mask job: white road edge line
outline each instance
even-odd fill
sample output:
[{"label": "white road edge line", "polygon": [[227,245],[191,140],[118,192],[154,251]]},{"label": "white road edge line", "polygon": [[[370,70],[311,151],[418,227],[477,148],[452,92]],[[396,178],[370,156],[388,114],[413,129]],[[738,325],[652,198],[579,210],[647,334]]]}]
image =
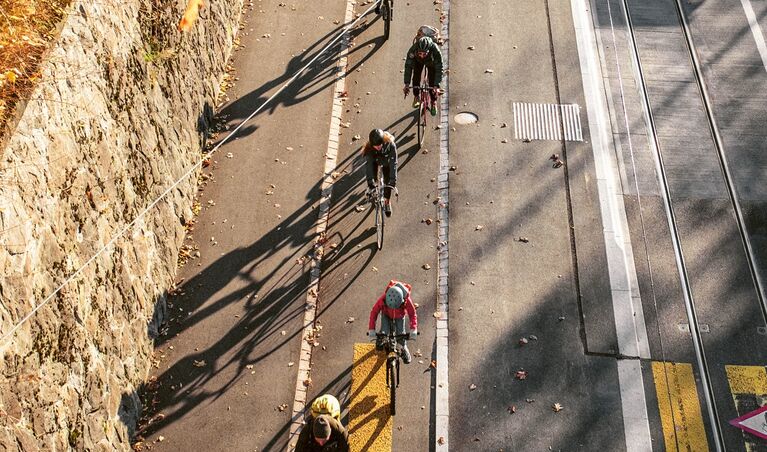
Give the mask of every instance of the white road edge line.
[{"label": "white road edge line", "polygon": [[[607,126],[609,122],[607,113],[601,69],[597,62],[595,32],[586,12],[597,10],[592,3],[588,9],[585,0],[571,0],[571,4],[585,94],[592,146],[595,158],[601,212],[604,224],[604,231],[619,350],[622,355],[650,358],[646,330],[637,288],[632,287],[636,278],[628,230],[620,189],[616,184],[617,163],[612,141],[608,139]],[[641,452],[652,450],[652,444],[640,361],[622,359],[617,361],[626,447],[629,452]]]},{"label": "white road edge line", "polygon": [[765,69],[767,71],[767,45],[760,26],[758,22],[750,1],[751,0],[741,0],[743,8],[753,35]]},{"label": "white road edge line", "polygon": [[449,48],[450,41],[449,34],[450,0],[442,0],[442,14],[444,18],[441,28],[441,34],[444,40],[442,47],[444,76],[443,81],[444,92],[441,97],[440,114],[440,158],[438,178],[438,193],[441,201],[438,205],[438,278],[437,311],[441,315],[436,320],[435,330],[436,340],[435,434],[435,443],[434,450],[449,450],[449,395],[448,372],[448,274],[449,236],[448,232],[449,212],[448,184],[450,163],[449,158]]},{"label": "white road edge line", "polygon": [[[333,102],[323,177],[318,213],[318,219],[315,230],[315,236],[318,240],[315,245],[314,254],[315,258],[311,260],[310,283],[307,291],[300,352],[299,359],[288,444],[288,450],[294,450],[298,436],[304,424],[304,413],[306,408],[308,387],[303,383],[309,378],[311,361],[312,347],[307,340],[313,332],[319,293],[319,283],[321,272],[321,257],[323,253],[323,245],[321,240],[327,229],[333,182],[332,174],[336,167],[339,144],[340,126],[343,110],[343,99],[338,95],[345,91],[347,60],[350,41],[349,28],[347,28],[342,39],[342,48],[340,52],[336,70],[336,80],[333,93]],[[355,1],[347,0],[344,23],[348,24],[352,20]],[[368,11],[359,17],[363,17],[372,7]]]}]

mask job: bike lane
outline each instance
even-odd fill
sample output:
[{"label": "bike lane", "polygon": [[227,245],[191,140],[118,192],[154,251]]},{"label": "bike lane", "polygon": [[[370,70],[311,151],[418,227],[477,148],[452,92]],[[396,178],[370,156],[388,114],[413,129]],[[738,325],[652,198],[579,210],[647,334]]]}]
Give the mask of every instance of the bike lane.
[{"label": "bike lane", "polygon": [[[177,287],[168,299],[169,325],[157,343],[155,371],[144,394],[145,417],[142,421],[139,441],[155,450],[286,450],[298,371],[311,262],[332,101],[337,49],[326,53],[290,82],[343,28],[344,6],[329,0],[290,5],[278,1],[264,0],[250,3],[238,40],[241,46],[228,69],[232,77],[226,85],[226,98],[216,115],[221,131],[211,140],[218,141],[265,103],[270,102],[215,153],[210,166],[204,166],[198,208],[200,212],[184,251],[186,263],[179,271]],[[290,81],[283,92],[268,99]]]},{"label": "bike lane", "polygon": [[[352,32],[352,46],[349,53],[337,159],[328,228],[325,238],[318,304],[316,339],[313,349],[307,405],[318,395],[330,392],[341,401],[343,424],[348,425],[353,450],[429,450],[433,443],[434,371],[430,364],[435,352],[434,319],[437,277],[437,176],[439,161],[439,135],[435,127],[439,117],[431,118],[423,148],[418,150],[412,98],[403,99],[401,90],[405,55],[419,25],[439,26],[439,8],[431,4],[396,2],[390,39],[383,42],[383,22],[372,13]],[[383,362],[372,357],[366,336],[370,309],[392,278],[412,284],[419,321],[419,338],[408,343],[414,360],[400,370],[401,383],[397,391],[397,414],[393,419],[388,412],[389,394],[378,381],[386,371]],[[393,216],[386,219],[383,249],[377,250],[372,209],[363,196],[366,185],[360,149],[372,128],[381,128],[395,134],[399,154],[398,197],[393,199]],[[367,10],[373,3],[363,2],[355,6],[355,14]],[[352,383],[352,372],[360,379]]]}]

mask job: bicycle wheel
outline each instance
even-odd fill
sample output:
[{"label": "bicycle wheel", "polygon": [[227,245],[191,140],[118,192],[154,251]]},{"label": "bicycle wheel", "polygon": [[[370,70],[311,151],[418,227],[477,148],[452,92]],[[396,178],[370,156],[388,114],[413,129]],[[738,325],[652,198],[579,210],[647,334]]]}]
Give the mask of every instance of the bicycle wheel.
[{"label": "bicycle wheel", "polygon": [[382,16],[384,23],[384,40],[388,40],[390,33],[390,27],[392,16],[391,6],[389,0],[382,0],[381,11]]},{"label": "bicycle wheel", "polygon": [[377,249],[381,250],[383,245],[384,231],[384,221],[385,216],[383,213],[383,201],[378,201],[380,202],[376,202],[376,215],[375,213],[376,221],[376,231]]},{"label": "bicycle wheel", "polygon": [[423,98],[418,111],[417,128],[418,145],[420,149],[424,140],[426,127],[426,118],[427,106],[425,102],[423,102]]},{"label": "bicycle wheel", "polygon": [[389,373],[390,395],[390,415],[393,416],[396,414],[396,393],[397,381],[396,377],[397,359],[392,359],[387,367]]}]

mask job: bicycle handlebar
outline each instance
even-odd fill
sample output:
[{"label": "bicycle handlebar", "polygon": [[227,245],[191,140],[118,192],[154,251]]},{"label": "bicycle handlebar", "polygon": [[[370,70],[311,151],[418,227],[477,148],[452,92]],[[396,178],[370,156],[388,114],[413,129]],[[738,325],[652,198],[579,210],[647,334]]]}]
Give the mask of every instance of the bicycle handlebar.
[{"label": "bicycle handlebar", "polygon": [[[399,334],[394,335],[392,336],[396,339],[405,339],[409,338],[410,334],[406,333],[407,334]],[[376,333],[376,339],[381,338],[389,338],[390,336],[386,334],[380,333]],[[373,340],[375,339],[371,339],[371,341]]]}]

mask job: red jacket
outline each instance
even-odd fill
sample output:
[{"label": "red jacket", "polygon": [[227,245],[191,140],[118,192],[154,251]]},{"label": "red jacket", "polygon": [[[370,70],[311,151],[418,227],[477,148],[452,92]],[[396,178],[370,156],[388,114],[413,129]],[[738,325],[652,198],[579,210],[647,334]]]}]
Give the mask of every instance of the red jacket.
[{"label": "red jacket", "polygon": [[[378,299],[371,310],[368,329],[372,330],[375,329],[376,320],[380,312],[383,311],[383,314],[390,318],[397,319],[404,317],[406,313],[410,320],[410,330],[417,330],[417,316],[415,308],[411,298],[411,292],[412,286],[409,284],[391,280],[387,286],[383,294]],[[386,306],[385,301],[386,290],[393,286],[398,283],[406,288],[405,299],[403,307],[396,309],[392,309]]]}]

